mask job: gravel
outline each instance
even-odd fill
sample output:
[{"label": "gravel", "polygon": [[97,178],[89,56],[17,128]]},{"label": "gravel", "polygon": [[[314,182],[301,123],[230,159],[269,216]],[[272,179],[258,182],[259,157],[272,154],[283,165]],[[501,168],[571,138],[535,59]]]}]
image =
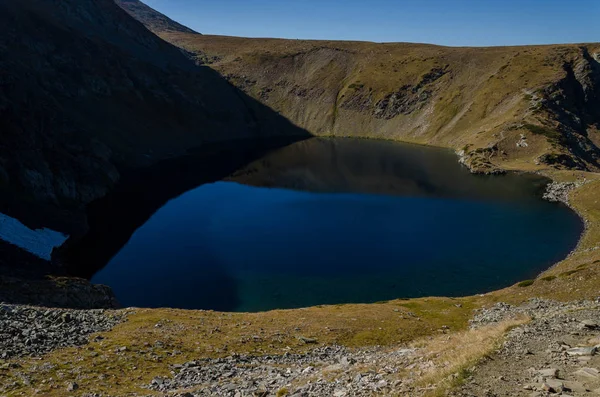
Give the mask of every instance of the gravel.
[{"label": "gravel", "polygon": [[205,396],[275,396],[279,393],[297,397],[306,396],[366,396],[387,394],[411,387],[410,381],[398,379],[398,371],[412,364],[417,369],[430,364],[426,362],[421,362],[417,349],[400,349],[390,351],[376,348],[351,350],[340,346],[328,346],[315,349],[305,354],[288,354],[272,356],[257,356],[235,355],[226,358],[191,361],[171,368],[173,376],[169,378],[155,377],[147,388],[162,392],[172,392],[178,390],[194,390],[183,397]]},{"label": "gravel", "polygon": [[24,306],[0,304],[0,359],[6,359],[25,356],[39,356],[58,348],[85,345],[88,341],[88,336],[93,333],[109,330],[117,324],[124,320],[124,315],[113,311],[105,310],[75,310],[36,308]]},{"label": "gravel", "polygon": [[473,328],[521,315],[526,315],[532,318],[531,322],[515,328],[509,332],[504,343],[496,353],[486,359],[475,368],[473,374],[463,387],[451,395],[464,397],[469,396],[527,396],[536,397],[561,395],[566,396],[587,396],[600,395],[600,357],[597,352],[600,345],[600,331],[597,325],[600,318],[600,299],[593,301],[578,301],[563,303],[540,299],[533,299],[521,306],[513,306],[501,303],[489,308],[478,311],[471,323]]}]

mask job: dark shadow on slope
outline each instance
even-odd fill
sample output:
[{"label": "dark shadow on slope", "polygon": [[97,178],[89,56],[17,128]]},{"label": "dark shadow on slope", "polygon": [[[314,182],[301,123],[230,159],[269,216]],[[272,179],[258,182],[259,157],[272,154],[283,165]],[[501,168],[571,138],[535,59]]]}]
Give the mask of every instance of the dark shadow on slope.
[{"label": "dark shadow on slope", "polygon": [[[276,112],[244,94],[211,68],[195,65],[177,48],[157,37],[110,0],[0,1],[0,129],[2,136],[0,147],[0,212],[13,216],[33,228],[46,226],[73,236],[59,256],[70,274],[89,278],[126,242],[134,231],[168,200],[200,184],[220,179],[259,156],[263,150],[311,136],[308,132],[294,125]],[[3,265],[19,268],[18,260]],[[221,142],[237,141],[235,145]],[[4,252],[4,258],[14,257]]]},{"label": "dark shadow on slope", "polygon": [[0,190],[7,199],[1,209],[21,217],[31,208],[45,206],[39,216],[29,217],[28,224],[51,222],[60,226],[60,217],[65,221],[60,230],[70,233],[81,231],[81,225],[70,225],[67,219],[79,213],[89,203],[107,194],[128,170],[149,167],[165,159],[186,156],[190,149],[217,142],[280,136],[309,137],[310,133],[297,127],[275,112],[245,95],[210,68],[197,66],[177,48],[157,37],[110,0],[65,0],[61,1],[29,0],[24,2],[0,1],[0,129],[2,136],[0,147]]}]

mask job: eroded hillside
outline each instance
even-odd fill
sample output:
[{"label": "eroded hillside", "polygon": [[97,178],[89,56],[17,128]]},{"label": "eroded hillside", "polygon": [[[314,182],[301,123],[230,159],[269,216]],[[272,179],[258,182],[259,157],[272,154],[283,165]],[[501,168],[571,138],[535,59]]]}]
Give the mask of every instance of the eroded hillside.
[{"label": "eroded hillside", "polygon": [[198,63],[208,64],[245,92],[284,115],[297,124],[318,135],[353,136],[393,139],[452,147],[465,153],[464,160],[475,169],[491,173],[498,168],[538,168],[549,165],[561,168],[598,169],[600,136],[600,48],[599,44],[478,48],[455,48],[409,43],[378,44],[372,43],[238,38],[189,34],[161,31],[159,36],[192,53]]}]

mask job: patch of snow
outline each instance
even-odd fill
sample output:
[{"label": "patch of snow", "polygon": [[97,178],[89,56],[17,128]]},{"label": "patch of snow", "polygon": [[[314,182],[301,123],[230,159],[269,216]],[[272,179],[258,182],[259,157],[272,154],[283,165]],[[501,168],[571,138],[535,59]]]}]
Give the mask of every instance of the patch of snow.
[{"label": "patch of snow", "polygon": [[0,214],[0,239],[4,240],[25,250],[43,259],[50,260],[53,248],[60,246],[65,242],[68,236],[62,233],[46,228],[33,230],[29,228],[16,219],[1,213]]}]

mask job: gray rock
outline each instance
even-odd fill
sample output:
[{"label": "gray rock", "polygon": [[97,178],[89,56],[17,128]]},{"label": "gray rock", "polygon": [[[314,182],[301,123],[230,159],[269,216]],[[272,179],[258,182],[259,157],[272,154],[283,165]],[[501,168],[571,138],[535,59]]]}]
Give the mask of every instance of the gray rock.
[{"label": "gray rock", "polygon": [[575,372],[574,371],[574,375],[586,378],[599,379],[600,379],[600,373],[597,369],[591,368],[582,368]]},{"label": "gray rock", "polygon": [[550,368],[548,369],[544,369],[540,370],[537,372],[539,376],[541,376],[545,378],[558,378],[559,372],[559,370],[555,368]]},{"label": "gray rock", "polygon": [[571,348],[567,350],[566,351],[567,354],[571,356],[593,356],[596,352],[596,347],[574,347],[576,348]]},{"label": "gray rock", "polygon": [[596,329],[598,328],[598,324],[596,321],[590,320],[583,320],[581,323],[582,328],[587,329]]},{"label": "gray rock", "polygon": [[0,305],[0,351],[3,358],[8,358],[28,356],[40,356],[58,348],[84,345],[88,343],[88,336],[94,333],[107,331],[125,319],[124,313],[104,310],[74,310],[38,308],[15,305]]}]

